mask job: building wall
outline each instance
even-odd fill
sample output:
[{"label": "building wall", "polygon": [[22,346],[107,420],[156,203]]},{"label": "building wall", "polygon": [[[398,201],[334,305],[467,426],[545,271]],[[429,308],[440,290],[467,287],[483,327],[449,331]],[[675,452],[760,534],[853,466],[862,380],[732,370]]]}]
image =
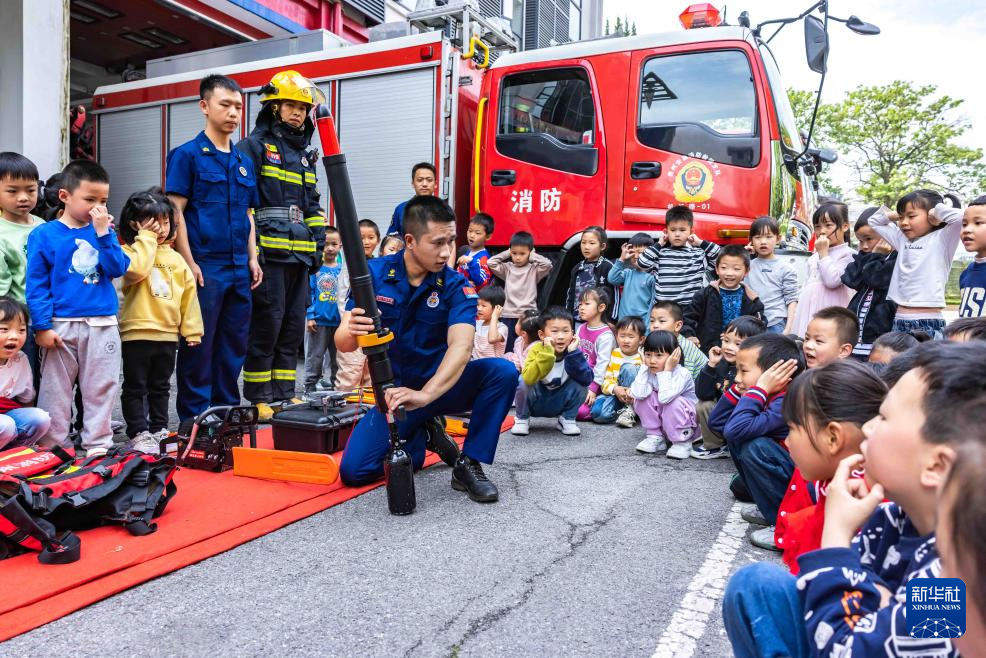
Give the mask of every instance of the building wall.
[{"label": "building wall", "polygon": [[36,163],[42,176],[46,177],[57,171],[66,163],[68,138],[68,0],[0,0],[0,77],[0,151],[18,151]]}]

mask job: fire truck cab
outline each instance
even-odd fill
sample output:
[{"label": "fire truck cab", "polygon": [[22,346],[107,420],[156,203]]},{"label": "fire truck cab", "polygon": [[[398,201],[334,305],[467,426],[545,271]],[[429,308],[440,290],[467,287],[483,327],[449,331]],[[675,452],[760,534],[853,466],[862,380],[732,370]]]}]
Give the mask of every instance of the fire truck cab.
[{"label": "fire truck cab", "polygon": [[480,94],[471,209],[491,214],[497,223],[490,245],[504,246],[516,230],[534,233],[538,250],[557,262],[546,288],[550,302],[562,299],[571,267],[582,258],[578,245],[583,227],[601,224],[610,236],[608,255],[619,254],[619,245],[633,233],[663,231],[666,209],[682,203],[695,211],[695,233],[716,243],[746,243],[751,220],[766,213],[779,219],[788,253],[807,253],[810,219],[816,200],[812,177],[797,162],[804,145],[776,62],[768,46],[748,28],[735,26],[692,29],[671,33],[604,39],[504,55],[487,71]]}]

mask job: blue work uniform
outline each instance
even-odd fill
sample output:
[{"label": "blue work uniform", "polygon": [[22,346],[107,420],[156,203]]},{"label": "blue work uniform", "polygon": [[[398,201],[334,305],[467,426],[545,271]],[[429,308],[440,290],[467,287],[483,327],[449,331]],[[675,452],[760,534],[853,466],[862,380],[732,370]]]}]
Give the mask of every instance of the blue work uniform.
[{"label": "blue work uniform", "polygon": [[403,220],[406,208],[410,200],[402,202],[395,207],[390,224],[385,235],[395,235],[404,240]]},{"label": "blue work uniform", "polygon": [[[394,333],[394,339],[388,346],[396,385],[419,390],[433,377],[448,348],[448,329],[455,324],[475,325],[477,296],[467,280],[448,266],[438,273],[429,273],[418,287],[409,285],[403,251],[369,261],[369,268],[383,325]],[[422,424],[434,416],[473,411],[462,451],[464,455],[480,462],[493,463],[502,423],[510,409],[518,384],[517,368],[507,360],[492,358],[469,361],[458,380],[447,392],[425,407],[407,412],[405,420],[397,424],[416,469],[424,462],[426,437]],[[343,482],[350,486],[359,486],[379,479],[383,474],[383,461],[390,445],[385,417],[375,408],[355,426],[342,458],[340,473]],[[346,304],[349,311],[355,306],[351,297]]]},{"label": "blue work uniform", "polygon": [[248,244],[251,227],[247,209],[259,207],[259,201],[253,163],[243,152],[235,148],[228,153],[219,151],[204,133],[200,132],[194,139],[172,150],[168,155],[166,167],[166,192],[185,197],[184,221],[192,255],[203,274],[204,286],[197,290],[204,323],[204,335],[200,346],[190,348],[182,339],[177,358],[178,383],[177,412],[180,420],[191,419],[212,405],[239,405],[240,397],[237,380],[246,355],[252,304]]}]

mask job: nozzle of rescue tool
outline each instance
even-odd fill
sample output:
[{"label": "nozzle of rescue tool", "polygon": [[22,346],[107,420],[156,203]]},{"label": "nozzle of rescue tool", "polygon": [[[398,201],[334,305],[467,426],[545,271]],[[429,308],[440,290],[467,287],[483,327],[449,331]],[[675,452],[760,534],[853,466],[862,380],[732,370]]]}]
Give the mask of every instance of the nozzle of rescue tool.
[{"label": "nozzle of rescue tool", "polygon": [[413,466],[398,432],[397,420],[403,420],[406,414],[402,405],[391,411],[387,406],[385,392],[395,384],[386,344],[394,337],[382,324],[369,270],[363,250],[358,221],[346,160],[339,144],[330,108],[322,103],[315,110],[317,127],[324,155],[322,159],[326,174],[330,197],[340,235],[355,307],[362,308],[374,324],[374,333],[359,337],[358,341],[367,359],[377,407],[387,420],[390,448],[384,462],[384,473],[391,514],[404,515],[414,512],[415,502]]}]

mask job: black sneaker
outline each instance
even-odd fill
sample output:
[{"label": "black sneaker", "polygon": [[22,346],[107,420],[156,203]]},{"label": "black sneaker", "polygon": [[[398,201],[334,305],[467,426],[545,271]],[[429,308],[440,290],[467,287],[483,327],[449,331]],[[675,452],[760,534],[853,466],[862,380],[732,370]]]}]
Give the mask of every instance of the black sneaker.
[{"label": "black sneaker", "polygon": [[444,463],[451,467],[455,467],[460,457],[460,453],[458,445],[445,431],[445,421],[444,417],[439,416],[430,419],[423,424],[427,435],[426,446],[427,450],[436,453]]},{"label": "black sneaker", "polygon": [[732,478],[729,484],[729,488],[736,500],[746,503],[753,503],[754,501],[740,475],[737,473]]},{"label": "black sneaker", "polygon": [[454,465],[451,481],[451,486],[454,490],[466,492],[470,499],[476,502],[496,502],[498,498],[498,491],[496,487],[486,476],[480,463],[468,457],[461,457]]}]

